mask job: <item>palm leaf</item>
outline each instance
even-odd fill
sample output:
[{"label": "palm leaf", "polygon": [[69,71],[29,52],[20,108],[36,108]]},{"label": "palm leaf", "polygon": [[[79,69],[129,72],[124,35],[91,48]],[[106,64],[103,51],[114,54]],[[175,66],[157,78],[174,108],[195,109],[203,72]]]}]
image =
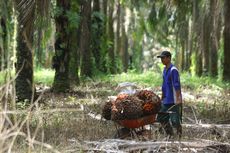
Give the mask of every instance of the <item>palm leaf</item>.
[{"label": "palm leaf", "polygon": [[24,26],[26,27],[33,24],[34,23],[30,23],[31,21],[35,21],[31,19],[34,17],[35,4],[35,0],[15,0],[16,11],[18,12],[18,23],[22,24],[19,26]]}]

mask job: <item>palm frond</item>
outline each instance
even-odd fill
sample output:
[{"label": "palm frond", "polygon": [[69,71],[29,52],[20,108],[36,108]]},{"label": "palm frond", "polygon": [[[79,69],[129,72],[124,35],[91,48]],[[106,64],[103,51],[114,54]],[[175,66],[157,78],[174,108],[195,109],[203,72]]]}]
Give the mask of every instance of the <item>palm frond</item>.
[{"label": "palm frond", "polygon": [[36,0],[15,0],[16,11],[18,12],[18,21],[21,25],[25,26],[30,25],[32,24],[30,22],[34,20],[30,20],[34,17],[35,1]]}]

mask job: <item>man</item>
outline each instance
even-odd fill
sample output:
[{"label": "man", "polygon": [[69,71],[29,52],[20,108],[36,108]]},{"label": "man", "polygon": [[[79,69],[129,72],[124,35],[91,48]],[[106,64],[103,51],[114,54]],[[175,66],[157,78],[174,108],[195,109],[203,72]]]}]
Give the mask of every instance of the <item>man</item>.
[{"label": "man", "polygon": [[161,110],[159,111],[162,112],[158,114],[157,119],[161,124],[165,131],[167,135],[172,136],[173,136],[173,127],[176,128],[179,138],[181,137],[182,131],[181,121],[182,113],[182,104],[181,87],[179,75],[179,73],[177,69],[171,62],[171,53],[168,51],[164,51],[158,56],[156,57],[161,58],[161,62],[165,65],[163,72],[162,94],[161,100],[162,100]]}]

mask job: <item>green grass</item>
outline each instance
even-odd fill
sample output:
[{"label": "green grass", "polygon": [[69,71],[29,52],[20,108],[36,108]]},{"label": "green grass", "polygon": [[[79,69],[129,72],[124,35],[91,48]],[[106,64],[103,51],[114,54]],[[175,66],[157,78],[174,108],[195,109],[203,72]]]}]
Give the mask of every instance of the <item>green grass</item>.
[{"label": "green grass", "polygon": [[0,72],[0,84],[1,86],[4,82],[4,78],[5,74],[4,72]]},{"label": "green grass", "polygon": [[[146,86],[158,86],[160,85],[162,81],[161,78],[161,74],[157,74],[150,71],[149,71],[145,73],[138,73],[132,72],[119,74],[113,75],[102,75],[94,77],[93,80],[101,82],[109,82],[112,84],[117,84],[123,82],[133,82]],[[35,76],[34,81],[35,79],[35,83],[38,83],[50,85],[52,84],[54,76],[54,72],[53,70],[42,69],[35,71],[34,76]],[[85,83],[85,80],[84,81]]]},{"label": "green grass", "polygon": [[[104,81],[110,82],[114,84],[117,84],[121,82],[135,82],[135,83],[149,87],[157,86],[161,85],[162,81],[162,74],[153,72],[151,71],[147,71],[149,72],[142,73],[138,73],[132,72],[119,74],[113,75],[108,75],[100,77],[101,80]],[[180,77],[182,87],[187,88],[194,90],[198,89],[205,86],[211,88],[217,88],[230,89],[230,83],[228,82],[224,82],[220,80],[214,78],[208,77],[202,77],[192,76],[191,74],[187,73],[182,73]]]},{"label": "green grass", "polygon": [[[55,71],[48,69],[38,69],[40,70],[35,70],[34,74],[34,78],[35,84],[42,84],[51,86],[54,78]],[[0,74],[0,85],[2,85],[7,81],[9,74],[9,73],[7,75],[7,71],[1,71]],[[10,72],[11,73],[11,77],[14,77],[15,76],[14,72]]]},{"label": "green grass", "polygon": [[158,86],[160,85],[162,81],[161,79],[161,75],[159,74],[154,73],[154,72],[149,71],[144,73],[140,73],[132,72],[119,74],[113,75],[108,75],[101,77],[102,81],[112,82],[110,83],[115,84],[117,84],[123,82],[133,82],[137,84],[139,84],[143,86],[147,86],[150,87],[154,86]]},{"label": "green grass", "polygon": [[[148,71],[144,73],[139,73],[130,71],[127,73],[125,73],[113,75],[103,75],[97,76],[93,78],[94,81],[103,82],[109,82],[112,84],[117,85],[118,83],[125,82],[133,82],[137,84],[138,85],[149,87],[160,86],[162,82],[162,77],[161,73],[156,73],[152,71]],[[230,82],[224,82],[220,80],[214,78],[208,77],[202,77],[192,76],[191,74],[187,73],[182,73],[181,76],[181,83],[183,87],[188,88],[194,90],[201,88],[199,87],[207,86],[211,88],[219,88],[230,89]],[[51,86],[53,82],[55,71],[50,69],[39,69],[34,71],[34,78],[35,84],[42,84],[46,85]],[[5,72],[0,72],[0,85],[3,84],[6,77],[6,72],[4,71]]]},{"label": "green grass", "polygon": [[208,77],[203,77],[191,76],[191,74],[187,73],[182,73],[180,79],[181,77],[181,82],[182,86],[195,90],[200,88],[201,87],[206,86],[212,88],[220,88],[229,89],[230,87],[230,83],[228,82],[224,82],[220,80],[214,78]]},{"label": "green grass", "polygon": [[34,78],[35,84],[42,84],[46,85],[51,86],[53,82],[55,71],[50,69],[38,69],[40,70],[35,70],[34,74]]}]

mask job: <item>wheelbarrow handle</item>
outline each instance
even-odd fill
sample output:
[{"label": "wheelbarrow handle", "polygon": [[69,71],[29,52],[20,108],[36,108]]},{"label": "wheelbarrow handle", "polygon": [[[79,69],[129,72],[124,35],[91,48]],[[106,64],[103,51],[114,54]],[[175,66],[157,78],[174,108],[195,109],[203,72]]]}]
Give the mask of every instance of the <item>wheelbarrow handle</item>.
[{"label": "wheelbarrow handle", "polygon": [[158,112],[158,114],[175,114],[176,112],[171,111],[168,111],[164,112]]}]

